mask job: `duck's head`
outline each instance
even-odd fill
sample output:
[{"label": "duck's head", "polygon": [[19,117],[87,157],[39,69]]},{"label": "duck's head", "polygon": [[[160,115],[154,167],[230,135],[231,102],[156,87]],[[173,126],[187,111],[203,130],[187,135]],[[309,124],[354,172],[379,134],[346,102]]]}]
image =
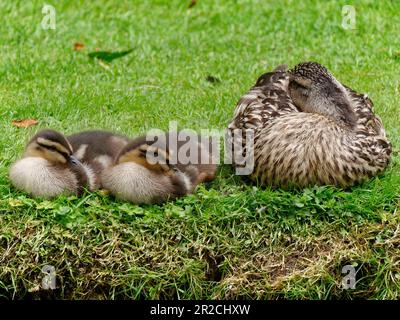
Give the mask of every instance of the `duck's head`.
[{"label": "duck's head", "polygon": [[81,193],[85,187],[90,187],[90,179],[88,169],[78,160],[73,156],[72,147],[65,137],[57,131],[46,129],[39,132],[28,142],[23,157],[14,164],[10,170],[10,177],[14,185],[18,188],[26,191],[36,196],[40,196],[48,198],[56,196],[61,193]]},{"label": "duck's head", "polygon": [[326,116],[342,124],[352,127],[356,124],[356,117],[345,89],[325,67],[315,62],[307,62],[296,65],[289,73],[289,92],[294,104],[303,112],[318,113]]},{"label": "duck's head", "polygon": [[165,174],[169,175],[178,170],[176,166],[170,163],[170,156],[168,150],[163,149],[156,146],[145,143],[142,143],[142,137],[138,138],[125,146],[121,151],[117,158],[117,163],[121,163],[132,162],[140,165],[146,168],[151,171]]},{"label": "duck's head", "polygon": [[56,131],[49,129],[39,131],[28,143],[23,157],[37,157],[45,159],[53,164],[66,165],[70,163],[73,164],[77,161],[73,156],[72,148],[70,144],[64,136],[60,133]]}]

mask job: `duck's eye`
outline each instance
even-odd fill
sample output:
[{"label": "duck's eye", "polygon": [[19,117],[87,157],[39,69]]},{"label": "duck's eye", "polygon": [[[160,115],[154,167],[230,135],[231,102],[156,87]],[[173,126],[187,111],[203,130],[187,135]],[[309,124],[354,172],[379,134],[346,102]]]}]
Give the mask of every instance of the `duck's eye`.
[{"label": "duck's eye", "polygon": [[291,85],[291,89],[293,93],[297,93],[297,94],[302,96],[304,97],[308,97],[309,95],[309,91],[308,89],[297,82],[292,82]]},{"label": "duck's eye", "polygon": [[302,89],[300,90],[303,96],[308,97],[309,95],[309,90],[303,87],[304,88],[300,88]]},{"label": "duck's eye", "polygon": [[296,90],[306,91],[307,89],[307,88],[298,82],[297,81],[293,81],[292,84],[293,88],[298,89]]},{"label": "duck's eye", "polygon": [[76,158],[72,157],[70,157],[70,163],[75,166],[79,164],[79,162]]}]

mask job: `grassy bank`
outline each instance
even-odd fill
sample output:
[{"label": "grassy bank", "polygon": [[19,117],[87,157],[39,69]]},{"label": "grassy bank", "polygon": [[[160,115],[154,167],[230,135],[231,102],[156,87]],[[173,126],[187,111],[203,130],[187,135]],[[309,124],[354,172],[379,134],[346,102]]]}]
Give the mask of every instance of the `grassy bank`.
[{"label": "grassy bank", "polygon": [[[400,189],[399,124],[398,97],[399,93],[400,41],[398,35],[400,4],[392,1],[359,1],[356,5],[356,30],[346,30],[341,27],[343,2],[311,1],[222,1],[200,0],[189,10],[189,1],[58,1],[53,4],[56,10],[56,30],[43,30],[41,26],[43,1],[1,1],[0,9],[4,22],[0,27],[0,122],[0,298],[116,298],[192,298],[312,299],[323,298],[400,298],[400,218],[398,214]],[[81,197],[61,197],[51,201],[33,199],[11,187],[7,174],[10,164],[21,155],[27,139],[41,127],[50,127],[68,134],[94,128],[102,128],[134,136],[153,128],[168,129],[169,121],[177,121],[180,128],[200,129],[205,128],[224,129],[232,117],[236,102],[254,83],[258,76],[284,62],[291,66],[307,59],[325,64],[343,83],[359,91],[368,93],[384,123],[395,152],[392,163],[384,175],[349,190],[328,187],[289,192],[260,188],[237,176],[229,166],[221,166],[216,181],[200,187],[193,195],[158,206],[139,206],[118,201],[100,192],[85,194]],[[43,265],[54,265],[57,275],[57,290],[51,291],[40,290]],[[342,267],[348,264],[356,265],[358,281],[354,290],[342,290]],[[106,51],[113,53],[133,49],[129,54],[107,61],[89,57],[91,53]],[[37,118],[39,125],[24,129],[11,126],[12,119]],[[73,50],[77,41],[85,46],[79,50]]]}]

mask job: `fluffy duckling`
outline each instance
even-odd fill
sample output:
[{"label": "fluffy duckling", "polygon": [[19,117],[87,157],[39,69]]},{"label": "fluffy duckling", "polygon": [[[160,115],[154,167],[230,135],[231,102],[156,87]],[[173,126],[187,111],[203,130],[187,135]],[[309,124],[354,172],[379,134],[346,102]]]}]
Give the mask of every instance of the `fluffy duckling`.
[{"label": "fluffy duckling", "polygon": [[[115,161],[115,165],[104,170],[101,176],[103,186],[120,199],[127,200],[137,204],[146,203],[159,203],[191,193],[199,183],[214,179],[217,166],[207,145],[200,141],[199,136],[192,134],[190,140],[183,142],[175,139],[173,132],[158,136],[157,141],[150,142],[144,137],[136,138],[123,148]],[[194,157],[190,159],[183,159],[178,154],[184,148],[190,148],[184,151],[196,150]],[[205,157],[209,160],[204,161]]]},{"label": "fluffy duckling", "polygon": [[102,130],[93,130],[89,131],[84,131],[68,136],[67,138],[74,151],[74,155],[80,162],[89,166],[94,174],[94,183],[95,189],[101,188],[101,172],[106,168],[113,165],[115,159],[123,148],[127,145],[130,140],[128,137],[114,133]]},{"label": "fluffy duckling", "polygon": [[94,175],[91,169],[73,156],[72,147],[66,138],[60,133],[51,129],[46,129],[37,133],[28,143],[22,158],[14,163],[11,167],[9,174],[12,184],[17,188],[27,192],[35,197],[51,198],[63,194],[79,194],[83,192],[84,188],[90,189],[94,188]]}]

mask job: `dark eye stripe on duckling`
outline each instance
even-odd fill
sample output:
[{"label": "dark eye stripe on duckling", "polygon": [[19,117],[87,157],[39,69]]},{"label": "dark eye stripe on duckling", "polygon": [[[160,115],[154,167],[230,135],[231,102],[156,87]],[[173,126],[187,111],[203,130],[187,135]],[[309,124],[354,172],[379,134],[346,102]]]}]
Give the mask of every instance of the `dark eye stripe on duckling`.
[{"label": "dark eye stripe on duckling", "polygon": [[37,144],[42,147],[58,153],[62,155],[66,160],[68,160],[70,156],[70,152],[62,145],[56,142],[39,137],[37,140]]}]

